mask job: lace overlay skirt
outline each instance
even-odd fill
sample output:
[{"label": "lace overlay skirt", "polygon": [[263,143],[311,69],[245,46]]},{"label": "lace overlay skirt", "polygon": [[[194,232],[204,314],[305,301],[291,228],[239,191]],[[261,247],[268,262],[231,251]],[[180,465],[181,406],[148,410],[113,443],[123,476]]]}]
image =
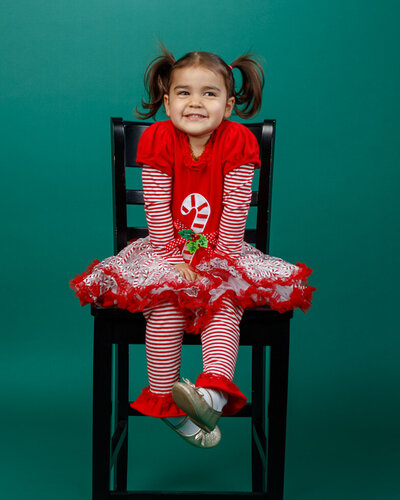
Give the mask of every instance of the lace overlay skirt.
[{"label": "lace overlay skirt", "polygon": [[174,266],[161,258],[151,245],[149,237],[133,241],[117,255],[109,257],[102,261],[94,261],[84,273],[75,277],[70,284],[75,291],[82,305],[93,303],[105,306],[114,306],[134,312],[164,301],[172,302],[183,310],[186,320],[186,332],[199,333],[220,306],[224,297],[230,297],[234,304],[239,304],[246,308],[267,304],[273,309],[283,312],[296,308],[306,311],[311,305],[312,293],[315,288],[308,286],[307,277],[313,272],[303,264],[293,265],[279,258],[266,255],[245,242],[237,260],[216,253],[212,256],[205,255],[199,259],[195,267],[203,279],[191,282],[182,278]]}]

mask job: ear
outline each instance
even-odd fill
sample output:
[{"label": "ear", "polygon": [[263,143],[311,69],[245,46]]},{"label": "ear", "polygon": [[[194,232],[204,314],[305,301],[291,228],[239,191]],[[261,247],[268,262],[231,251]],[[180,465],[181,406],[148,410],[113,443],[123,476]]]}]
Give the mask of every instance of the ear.
[{"label": "ear", "polygon": [[233,97],[228,98],[226,105],[224,116],[225,119],[229,118],[231,116],[235,103],[235,97],[231,96]]},{"label": "ear", "polygon": [[164,102],[165,112],[168,117],[170,117],[170,113],[169,112],[170,108],[169,103],[169,98],[168,94],[164,94],[163,101],[164,99]]}]

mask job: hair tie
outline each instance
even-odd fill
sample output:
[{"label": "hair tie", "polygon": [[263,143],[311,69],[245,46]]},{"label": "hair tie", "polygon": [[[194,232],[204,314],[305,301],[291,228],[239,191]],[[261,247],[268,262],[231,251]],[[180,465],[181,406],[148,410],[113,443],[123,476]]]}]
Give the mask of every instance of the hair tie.
[{"label": "hair tie", "polygon": [[228,65],[228,66],[232,72],[233,69],[231,65]]}]

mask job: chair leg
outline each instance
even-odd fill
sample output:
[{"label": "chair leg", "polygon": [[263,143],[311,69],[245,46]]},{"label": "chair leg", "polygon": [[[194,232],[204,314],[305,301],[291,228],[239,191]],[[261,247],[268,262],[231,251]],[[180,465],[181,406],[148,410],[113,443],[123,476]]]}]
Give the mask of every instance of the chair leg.
[{"label": "chair leg", "polygon": [[93,440],[92,447],[93,451],[92,472],[92,500],[108,500],[109,496],[110,482],[110,450],[111,428],[111,379],[112,347],[110,343],[105,340],[105,335],[108,329],[112,327],[110,321],[95,318],[93,365]]},{"label": "chair leg", "polygon": [[268,415],[268,455],[267,488],[267,496],[269,500],[283,500],[285,456],[286,426],[287,404],[288,376],[289,358],[289,322],[286,331],[280,335],[279,342],[271,346],[270,355],[270,389]]},{"label": "chair leg", "polygon": [[266,374],[265,365],[266,359],[265,346],[261,345],[253,345],[252,350],[252,444],[252,492],[266,492],[266,446],[265,423],[265,372]]},{"label": "chair leg", "polygon": [[127,485],[128,451],[128,403],[129,381],[128,367],[129,359],[129,345],[125,344],[115,345],[116,352],[115,355],[115,361],[116,365],[115,370],[116,388],[115,392],[116,404],[116,423],[124,422],[127,428],[124,440],[118,454],[114,479],[115,479],[115,489],[118,491],[127,491]]}]

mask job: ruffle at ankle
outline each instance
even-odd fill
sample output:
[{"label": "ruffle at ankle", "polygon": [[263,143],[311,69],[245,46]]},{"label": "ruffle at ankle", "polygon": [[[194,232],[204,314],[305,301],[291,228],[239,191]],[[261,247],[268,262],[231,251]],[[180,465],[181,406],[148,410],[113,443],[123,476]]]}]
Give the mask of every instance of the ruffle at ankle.
[{"label": "ruffle at ankle", "polygon": [[202,372],[197,378],[195,385],[198,387],[223,390],[228,396],[228,400],[222,411],[222,416],[232,415],[241,410],[248,400],[239,389],[231,380],[224,376],[219,374],[206,373]]},{"label": "ruffle at ankle", "polygon": [[162,418],[167,417],[173,417],[184,416],[185,414],[176,404],[173,399],[171,393],[165,394],[160,394],[151,392],[149,387],[145,387],[142,391],[138,398],[130,404],[131,407],[143,414],[149,416]]}]

